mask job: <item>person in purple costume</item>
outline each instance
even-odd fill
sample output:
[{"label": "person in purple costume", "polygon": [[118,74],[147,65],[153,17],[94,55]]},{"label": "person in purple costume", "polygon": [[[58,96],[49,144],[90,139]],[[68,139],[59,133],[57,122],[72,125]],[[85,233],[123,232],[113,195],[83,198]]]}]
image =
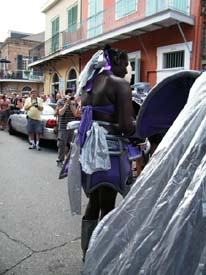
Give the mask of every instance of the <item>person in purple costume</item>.
[{"label": "person in purple costume", "polygon": [[[109,60],[110,70],[104,70],[100,73],[94,76],[92,80],[92,87],[89,93],[86,86],[83,88],[81,98],[83,114],[84,117],[84,109],[88,109],[88,105],[92,110],[92,121],[97,121],[106,122],[103,127],[107,130],[109,135],[116,136],[121,139],[124,136],[131,136],[135,130],[132,121],[133,108],[132,105],[132,95],[130,85],[123,77],[127,74],[128,58],[127,53],[110,47],[110,45],[105,45],[104,52]],[[88,175],[82,172],[82,184],[85,192],[89,199],[85,213],[82,219],[81,238],[81,245],[83,253],[83,261],[85,257],[91,235],[99,220],[100,220],[112,210],[114,210],[117,193],[124,194],[122,189],[128,178],[128,174],[131,170],[131,166],[128,166],[128,160],[125,148],[122,164],[119,164],[119,157],[110,157],[111,161],[111,169],[107,171],[96,172],[91,175]],[[86,183],[88,183],[88,176],[90,180],[90,188],[86,189]],[[125,169],[125,163],[127,167]],[[124,175],[122,180],[122,175]]]}]

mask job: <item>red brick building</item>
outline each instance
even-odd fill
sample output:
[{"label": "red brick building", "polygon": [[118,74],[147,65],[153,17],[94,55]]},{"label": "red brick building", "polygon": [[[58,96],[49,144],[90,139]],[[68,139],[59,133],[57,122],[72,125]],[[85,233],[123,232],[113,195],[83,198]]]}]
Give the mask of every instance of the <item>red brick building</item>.
[{"label": "red brick building", "polygon": [[33,56],[31,61],[29,52],[32,48],[36,47],[41,43],[44,38],[43,34],[30,35],[23,33],[15,32],[11,32],[9,37],[0,45],[0,93],[5,93],[8,95],[15,91],[20,95],[28,93],[32,89],[36,89],[40,92],[44,91],[43,90],[43,73],[34,69],[29,70],[28,67],[29,62],[36,60]]}]

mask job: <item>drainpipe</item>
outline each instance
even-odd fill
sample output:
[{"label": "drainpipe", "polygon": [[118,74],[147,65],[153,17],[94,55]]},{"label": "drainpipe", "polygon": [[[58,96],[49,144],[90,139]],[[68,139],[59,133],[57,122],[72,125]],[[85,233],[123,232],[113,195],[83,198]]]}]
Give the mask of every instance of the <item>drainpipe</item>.
[{"label": "drainpipe", "polygon": [[82,60],[81,53],[79,55],[79,75],[81,72]]},{"label": "drainpipe", "polygon": [[190,54],[190,58],[191,57],[192,51],[191,51],[187,41],[184,33],[182,28],[179,21],[178,23],[177,21],[178,28],[181,34],[185,44]]},{"label": "drainpipe", "polygon": [[190,62],[191,60],[190,68],[195,70],[196,69],[200,69],[201,48],[200,46],[201,44],[201,33],[202,19],[199,17],[201,16],[196,16],[195,30],[195,34],[193,46],[193,56],[192,54],[192,50],[190,50],[188,43],[186,39],[183,31],[181,26],[179,22],[177,24],[180,32],[182,36],[188,50],[190,54]]},{"label": "drainpipe", "polygon": [[[200,69],[201,49],[201,35],[202,35],[204,30],[202,28],[203,24],[203,20],[202,16],[199,16],[199,13],[195,18],[195,29],[194,46],[194,52],[193,56],[194,56],[191,68],[194,69]],[[200,6],[199,9],[197,10],[200,10]]]}]

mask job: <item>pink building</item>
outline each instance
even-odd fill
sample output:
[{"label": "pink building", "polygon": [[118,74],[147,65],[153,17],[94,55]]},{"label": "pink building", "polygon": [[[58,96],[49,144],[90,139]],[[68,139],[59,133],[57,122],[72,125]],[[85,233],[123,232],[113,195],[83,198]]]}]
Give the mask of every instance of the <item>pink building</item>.
[{"label": "pink building", "polygon": [[[197,70],[201,69],[206,62],[205,37],[205,30],[206,26],[205,21],[205,1],[195,0],[129,0],[91,0],[77,1],[53,0],[43,10],[46,16],[47,24],[50,24],[47,29],[52,30],[49,35],[45,30],[45,37],[50,38],[45,41],[45,56],[40,56],[40,60],[30,64],[31,68],[36,66],[42,68],[47,76],[44,78],[48,80],[45,90],[52,90],[55,75],[56,89],[64,82],[63,88],[68,87],[68,84],[72,79],[69,78],[70,68],[75,69],[75,76],[73,76],[74,83],[78,77],[78,75],[94,51],[102,47],[108,43],[117,48],[127,51],[131,62],[133,75],[131,84],[139,82],[148,82],[153,86],[162,79],[180,70],[192,69]],[[52,69],[51,77],[48,77],[49,69]],[[64,65],[66,60],[68,66]]]}]

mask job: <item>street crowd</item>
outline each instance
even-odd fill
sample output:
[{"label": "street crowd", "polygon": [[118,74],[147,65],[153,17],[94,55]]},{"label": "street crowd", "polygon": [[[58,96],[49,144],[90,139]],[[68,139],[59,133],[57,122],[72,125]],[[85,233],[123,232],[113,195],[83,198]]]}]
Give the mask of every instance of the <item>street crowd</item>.
[{"label": "street crowd", "polygon": [[56,128],[58,152],[57,164],[61,167],[66,155],[69,150],[70,143],[72,138],[72,134],[66,128],[68,122],[74,120],[79,119],[81,115],[80,98],[74,99],[75,92],[71,90],[67,89],[64,94],[58,91],[55,96],[53,95],[39,95],[37,91],[33,90],[29,93],[25,95],[21,96],[14,92],[10,95],[4,94],[0,94],[0,130],[6,130],[8,126],[8,120],[9,116],[15,113],[18,113],[24,108],[27,113],[27,128],[29,139],[30,144],[29,149],[36,149],[40,151],[39,143],[40,137],[42,133],[41,121],[41,117],[40,115],[43,110],[44,104],[54,103],[56,107],[55,112],[56,121],[57,123]]},{"label": "street crowd", "polygon": [[[15,92],[12,92],[11,95],[5,94],[7,93],[0,94],[0,130],[4,130],[7,129],[7,124],[8,118],[10,114],[16,113],[22,109],[24,107],[25,101],[30,95],[29,93],[24,95],[20,95]],[[55,103],[56,101],[53,96],[47,95],[42,95],[40,96],[44,103]]]}]

